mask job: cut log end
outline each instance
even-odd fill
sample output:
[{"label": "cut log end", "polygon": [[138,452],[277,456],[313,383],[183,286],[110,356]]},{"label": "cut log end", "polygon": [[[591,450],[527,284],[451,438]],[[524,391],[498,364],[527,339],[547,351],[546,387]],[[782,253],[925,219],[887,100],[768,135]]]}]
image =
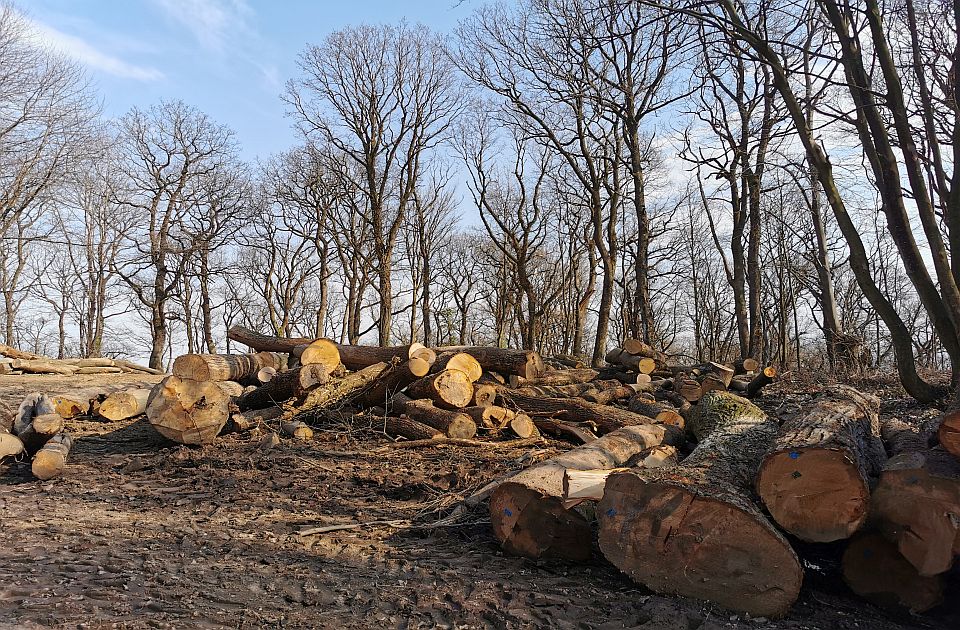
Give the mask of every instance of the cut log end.
[{"label": "cut log end", "polygon": [[778,617],[786,613],[799,594],[802,578],[800,563],[787,541],[763,518],[746,512],[731,504],[668,483],[648,482],[632,473],[620,473],[609,478],[597,512],[602,515],[599,537],[604,555],[631,577],[658,592],[697,597],[757,616]]},{"label": "cut log end", "polygon": [[516,555],[537,558],[556,558],[574,561],[587,561],[591,554],[592,531],[588,521],[576,511],[565,508],[560,497],[548,496],[528,487],[507,481],[496,489],[490,499],[491,514],[496,514],[498,518],[492,518],[494,532],[506,552]]},{"label": "cut log end", "polygon": [[32,463],[32,472],[35,477],[41,480],[47,480],[59,476],[63,473],[73,441],[66,433],[60,433],[49,440],[34,456]]},{"label": "cut log end", "polygon": [[956,457],[960,458],[960,410],[955,410],[945,414],[937,432],[937,437],[942,447]]},{"label": "cut log end", "polygon": [[758,476],[757,489],[771,515],[785,529],[803,540],[811,542],[829,542],[847,538],[860,528],[867,517],[870,493],[855,463],[849,459],[843,451],[817,448],[796,448],[772,453],[764,460]]},{"label": "cut log end", "polygon": [[916,613],[925,612],[942,602],[944,585],[941,576],[921,577],[910,563],[897,551],[896,546],[876,532],[856,537],[848,546],[843,555],[842,564],[844,580],[856,594],[883,608],[906,609]]},{"label": "cut log end", "polygon": [[154,388],[148,401],[146,413],[150,423],[164,437],[183,444],[211,444],[228,420],[230,398],[216,381],[196,381],[175,376],[169,376]]}]

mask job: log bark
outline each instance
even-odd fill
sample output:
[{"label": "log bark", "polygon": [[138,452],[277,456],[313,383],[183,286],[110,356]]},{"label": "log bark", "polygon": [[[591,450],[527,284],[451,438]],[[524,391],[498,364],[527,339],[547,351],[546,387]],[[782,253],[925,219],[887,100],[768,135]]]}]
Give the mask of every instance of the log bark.
[{"label": "log bark", "polygon": [[508,424],[510,419],[516,415],[516,412],[496,405],[490,405],[488,406],[469,406],[462,409],[460,411],[470,416],[478,426],[488,430],[499,431]]},{"label": "log bark", "polygon": [[244,412],[231,413],[230,421],[221,432],[228,432],[232,431],[239,432],[248,431],[261,424],[281,417],[284,413],[284,408],[277,406],[260,409],[254,409]]},{"label": "log bark", "polygon": [[41,355],[20,350],[11,346],[0,344],[0,355],[6,356],[12,359],[33,360],[46,360],[49,358]]},{"label": "log bark", "polygon": [[577,369],[571,369],[557,370],[546,372],[540,377],[532,379],[519,379],[518,387],[566,385],[578,383],[585,383],[596,379],[600,373],[599,371],[591,368],[581,368]]},{"label": "log bark", "polygon": [[474,357],[484,370],[490,370],[503,374],[514,375],[526,379],[535,379],[543,376],[545,372],[545,367],[539,353],[527,350],[517,350],[491,347],[451,346],[446,346],[437,349],[438,353],[451,352],[464,352]]},{"label": "log bark", "polygon": [[551,386],[526,386],[507,391],[510,394],[555,398],[575,398],[611,389],[619,388],[623,385],[619,381],[611,380],[603,380],[575,384]]},{"label": "log bark", "polygon": [[695,597],[758,616],[774,617],[784,615],[799,594],[803,571],[798,558],[785,538],[775,529],[758,508],[751,489],[761,460],[777,436],[778,424],[750,402],[726,392],[710,392],[688,417],[688,429],[700,440],[697,447],[679,466],[655,469],[636,469],[610,475],[597,510],[600,526],[600,547],[607,559],[637,581],[657,592]]},{"label": "log bark", "polygon": [[262,334],[241,326],[232,326],[227,332],[228,339],[241,343],[258,352],[272,352],[292,354],[297,346],[311,343],[315,339],[307,338],[283,338]]},{"label": "log bark", "polygon": [[608,388],[595,392],[586,393],[582,397],[585,401],[603,405],[608,405],[614,402],[632,397],[643,389],[637,385],[624,385],[616,381],[617,385],[613,387]]},{"label": "log bark", "polygon": [[286,421],[281,423],[281,432],[285,435],[300,440],[305,441],[312,440],[314,433],[312,429],[308,425],[301,421]]},{"label": "log bark", "polygon": [[593,424],[601,434],[608,433],[627,426],[655,423],[654,419],[612,406],[596,404],[577,399],[545,398],[525,395],[507,391],[500,391],[501,396],[511,404],[531,415],[551,415],[561,419],[573,422],[588,422]]},{"label": "log bark", "polygon": [[75,374],[78,368],[65,363],[50,359],[14,359],[10,364],[12,368],[26,373],[41,374],[50,374],[71,375]]},{"label": "log bark", "polygon": [[654,359],[662,363],[666,362],[668,358],[666,354],[653,348],[652,346],[640,340],[634,339],[628,339],[624,341],[623,350],[630,354]]},{"label": "log bark", "polygon": [[310,391],[303,404],[298,407],[298,413],[306,412],[314,408],[325,407],[350,401],[351,399],[362,398],[367,388],[380,376],[383,371],[392,368],[389,363],[377,363],[346,375],[342,378],[333,380]]},{"label": "log bark", "polygon": [[771,366],[768,366],[759,372],[748,382],[742,385],[742,381],[736,380],[731,380],[730,389],[737,391],[741,391],[745,397],[751,398],[757,395],[766,386],[773,382],[777,375],[777,369]]},{"label": "log bark", "polygon": [[402,393],[398,393],[389,403],[390,410],[401,413],[416,421],[439,430],[449,437],[467,439],[475,437],[477,429],[476,424],[469,415],[436,407],[430,400],[414,400]]},{"label": "log bark", "polygon": [[367,407],[386,404],[394,395],[415,381],[427,375],[432,367],[426,360],[419,357],[414,357],[381,373],[376,380],[372,382],[362,397],[358,400],[358,404],[363,407]]},{"label": "log bark", "polygon": [[468,375],[459,370],[451,369],[446,369],[413,382],[407,388],[407,396],[416,399],[429,399],[438,406],[449,409],[463,408],[469,405],[473,395],[473,386]]},{"label": "log bark", "polygon": [[660,425],[639,425],[624,428],[523,471],[502,484],[492,493],[489,504],[493,531],[505,551],[512,554],[535,558],[545,557],[584,561],[590,559],[593,536],[589,521],[577,511],[566,508],[563,501],[563,477],[566,469],[587,470],[622,466],[629,458],[648,447],[679,439],[679,431]]},{"label": "log bark", "polygon": [[685,425],[685,420],[683,416],[677,408],[667,403],[658,401],[651,394],[639,393],[630,398],[628,405],[628,409],[635,413],[654,418],[658,422],[674,425],[682,429]]},{"label": "log bark", "polygon": [[924,612],[938,605],[943,599],[944,584],[940,576],[926,577],[919,575],[914,566],[898,552],[896,546],[877,533],[860,534],[850,542],[842,557],[843,578],[853,592],[879,606],[886,608],[901,609],[905,608],[915,613]]},{"label": "log bark", "polygon": [[77,367],[74,372],[75,375],[94,374],[117,374],[125,372],[122,368],[114,366],[90,366],[88,367]]},{"label": "log bark", "polygon": [[148,399],[146,413],[149,422],[161,435],[178,443],[193,445],[212,443],[229,418],[230,398],[217,381],[196,381],[172,375],[167,377],[152,390]]},{"label": "log bark", "polygon": [[878,475],[886,458],[880,437],[878,417],[879,399],[846,386],[839,385],[828,388],[782,425],[780,435],[763,460],[757,480],[757,490],[769,512],[783,529],[803,540],[811,542],[829,542],[847,538],[857,531],[867,519],[870,499],[870,480]]},{"label": "log bark", "polygon": [[69,453],[73,444],[72,438],[66,433],[58,433],[49,439],[33,457],[32,466],[32,472],[35,477],[41,480],[47,480],[61,475],[65,467]]},{"label": "log bark", "polygon": [[424,440],[437,439],[444,436],[443,432],[432,427],[407,417],[382,416],[382,429],[386,434],[396,437],[401,437],[411,440]]},{"label": "log bark", "polygon": [[893,418],[883,423],[882,432],[893,454],[884,467],[872,496],[871,519],[880,531],[895,545],[901,555],[916,568],[919,575],[928,576],[946,572],[953,566],[956,555],[960,553],[960,462],[945,450],[927,448],[928,439],[918,428]]},{"label": "log bark", "polygon": [[235,402],[240,411],[270,407],[294,398],[303,398],[311,389],[329,382],[330,378],[327,366],[323,364],[309,364],[294,369],[281,372],[268,382],[253,390],[242,394],[236,398]]},{"label": "log bark", "polygon": [[465,373],[468,377],[471,383],[475,383],[480,379],[483,374],[483,369],[478,361],[470,354],[465,352],[451,351],[437,353],[435,362],[432,365],[431,372],[438,372],[448,369],[458,370]]},{"label": "log bark", "polygon": [[145,413],[148,398],[152,390],[147,388],[132,388],[110,393],[99,404],[97,408],[97,415],[106,420],[114,422],[127,419]]},{"label": "log bark", "polygon": [[348,370],[359,370],[380,363],[390,363],[395,359],[404,362],[412,358],[419,358],[432,363],[435,356],[432,350],[424,348],[422,344],[417,343],[408,345],[389,347],[359,346],[343,344],[337,344],[337,348],[340,354],[341,361]]},{"label": "log bark", "polygon": [[280,368],[282,359],[277,354],[270,352],[259,352],[255,354],[187,354],[179,356],[174,362],[172,371],[174,375],[180,378],[198,381],[241,381],[255,377],[258,371],[265,367]]}]

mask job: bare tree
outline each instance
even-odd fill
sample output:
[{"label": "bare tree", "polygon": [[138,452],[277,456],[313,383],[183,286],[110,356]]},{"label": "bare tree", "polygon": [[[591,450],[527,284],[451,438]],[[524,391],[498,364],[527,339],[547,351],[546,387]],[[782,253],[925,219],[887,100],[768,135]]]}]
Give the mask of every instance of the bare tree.
[{"label": "bare tree", "polygon": [[300,57],[301,78],[289,82],[286,97],[306,133],[332,145],[357,168],[347,170],[352,188],[363,193],[365,206],[360,216],[370,224],[376,258],[379,299],[378,335],[381,345],[389,345],[393,305],[393,256],[403,222],[423,173],[425,156],[441,140],[457,107],[458,92],[455,77],[440,39],[423,26],[410,27],[403,23],[395,27],[352,27],[329,35],[322,45],[309,47]]}]

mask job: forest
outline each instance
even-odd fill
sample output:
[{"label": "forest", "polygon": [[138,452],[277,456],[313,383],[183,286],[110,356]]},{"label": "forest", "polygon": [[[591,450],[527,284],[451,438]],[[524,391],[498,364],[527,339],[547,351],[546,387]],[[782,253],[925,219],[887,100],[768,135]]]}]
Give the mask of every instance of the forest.
[{"label": "forest", "polygon": [[607,351],[632,337],[691,360],[729,362],[748,356],[796,374],[896,369],[909,395],[930,402],[948,391],[932,373],[952,370],[954,387],[960,375],[960,187],[955,186],[960,89],[955,76],[958,15],[950,3],[910,0],[688,0],[677,2],[602,0],[523,0],[479,6],[450,33],[408,23],[359,25],[337,31],[304,48],[280,98],[302,141],[285,152],[251,163],[242,160],[238,135],[186,101],[165,100],[108,120],[90,78],[77,63],[37,43],[16,5],[0,6],[0,282],[3,343],[49,356],[137,357],[162,370],[181,352],[227,352],[226,329],[238,324],[283,337],[326,337],[345,343],[503,346],[583,357],[599,365]]}]

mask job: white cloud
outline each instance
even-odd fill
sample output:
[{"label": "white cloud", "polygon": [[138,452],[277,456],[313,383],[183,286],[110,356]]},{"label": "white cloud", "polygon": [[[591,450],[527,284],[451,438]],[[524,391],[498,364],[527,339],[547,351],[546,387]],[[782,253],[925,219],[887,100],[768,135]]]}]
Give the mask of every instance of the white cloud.
[{"label": "white cloud", "polygon": [[187,28],[194,37],[203,47],[216,52],[223,52],[233,45],[237,37],[246,36],[252,32],[248,24],[248,19],[254,13],[244,0],[153,0],[174,21]]},{"label": "white cloud", "polygon": [[152,81],[162,79],[164,76],[162,72],[155,68],[137,65],[103,52],[82,38],[64,33],[46,24],[34,20],[30,20],[36,35],[41,42],[91,68],[114,76],[141,81]]}]

